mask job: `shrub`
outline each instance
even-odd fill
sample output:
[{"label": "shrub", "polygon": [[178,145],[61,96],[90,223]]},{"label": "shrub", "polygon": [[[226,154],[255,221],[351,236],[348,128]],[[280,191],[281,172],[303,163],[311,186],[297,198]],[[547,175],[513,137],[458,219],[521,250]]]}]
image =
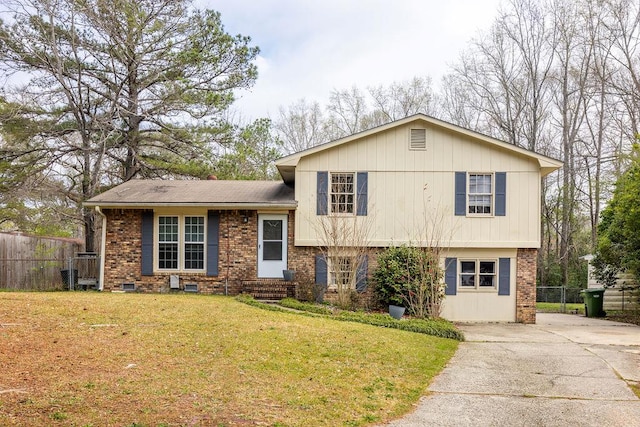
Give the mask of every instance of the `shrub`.
[{"label": "shrub", "polygon": [[421,318],[431,317],[436,318],[440,317],[441,302],[444,297],[443,270],[440,264],[440,253],[439,248],[402,246],[387,248],[378,259],[378,267],[374,273],[375,285],[375,293],[383,304],[404,305],[412,315]]},{"label": "shrub", "polygon": [[396,305],[402,305],[405,300],[405,293],[409,293],[407,283],[415,279],[418,275],[417,253],[415,249],[405,246],[398,247],[390,247],[386,249],[377,258],[378,265],[373,274],[373,280],[374,292],[380,303],[384,306],[391,304]]},{"label": "shrub", "polygon": [[298,310],[299,314],[310,316],[319,316],[338,320],[368,324],[373,326],[390,328],[440,337],[454,339],[460,341],[464,341],[464,336],[462,332],[455,328],[454,324],[442,319],[408,319],[396,320],[386,314],[375,314],[363,312],[358,312],[334,310],[326,306],[302,302],[289,298],[281,300],[280,305],[267,304],[257,301],[250,296],[246,295],[238,295],[235,300],[243,303],[257,307],[273,311],[288,312],[285,308]]}]

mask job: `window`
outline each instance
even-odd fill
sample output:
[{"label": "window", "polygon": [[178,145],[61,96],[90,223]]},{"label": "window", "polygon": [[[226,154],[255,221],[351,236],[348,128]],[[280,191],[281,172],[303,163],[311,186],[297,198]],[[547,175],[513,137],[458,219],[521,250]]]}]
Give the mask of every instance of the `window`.
[{"label": "window", "polygon": [[495,289],[497,273],[495,260],[460,260],[460,279],[459,284],[462,289]]},{"label": "window", "polygon": [[178,217],[172,216],[172,217],[165,216],[159,217],[158,238],[158,251],[159,269],[178,269],[178,250],[179,246],[178,235]]},{"label": "window", "polygon": [[204,228],[204,217],[196,216],[189,216],[184,219],[185,223],[184,244],[185,262],[184,269],[202,270],[204,267]]},{"label": "window", "polygon": [[355,180],[354,173],[331,173],[330,192],[330,205],[332,213],[337,213],[354,214],[355,190]]},{"label": "window", "polygon": [[158,268],[161,270],[204,270],[205,248],[205,220],[204,216],[158,216]]},{"label": "window", "polygon": [[479,214],[488,215],[492,214],[493,198],[492,174],[469,174],[468,208],[468,214]]},{"label": "window", "polygon": [[283,220],[269,220],[265,219],[262,223],[263,231],[263,260],[282,260],[283,256],[282,248],[284,239],[283,234]]},{"label": "window", "polygon": [[329,269],[330,277],[329,286],[333,288],[340,287],[350,287],[352,283],[354,263],[354,258],[347,256],[335,256],[329,258]]},{"label": "window", "polygon": [[347,215],[366,216],[368,213],[368,172],[364,171],[356,172],[337,172],[331,173],[327,171],[317,171],[316,204],[316,215]]}]

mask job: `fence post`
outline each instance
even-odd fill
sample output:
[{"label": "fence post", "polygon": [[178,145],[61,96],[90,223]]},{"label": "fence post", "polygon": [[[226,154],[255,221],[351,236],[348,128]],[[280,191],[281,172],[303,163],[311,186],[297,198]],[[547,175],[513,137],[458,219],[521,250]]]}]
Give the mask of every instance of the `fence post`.
[{"label": "fence post", "polygon": [[561,288],[561,311],[562,313],[566,313],[566,288],[567,287],[563,286]]},{"label": "fence post", "polygon": [[71,290],[75,291],[75,284],[74,269],[74,265],[73,258],[69,257],[71,258],[68,258],[68,262],[69,282],[69,289],[71,292]]}]

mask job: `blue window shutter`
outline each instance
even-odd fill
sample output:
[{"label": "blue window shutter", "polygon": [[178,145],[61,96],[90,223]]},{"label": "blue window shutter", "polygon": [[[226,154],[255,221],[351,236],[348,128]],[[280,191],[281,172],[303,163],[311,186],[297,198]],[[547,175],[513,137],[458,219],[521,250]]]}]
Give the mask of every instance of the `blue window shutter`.
[{"label": "blue window shutter", "polygon": [[498,291],[498,295],[510,295],[510,258],[499,258],[499,270]]},{"label": "blue window shutter", "polygon": [[206,272],[207,276],[218,276],[219,272],[219,213],[215,211],[208,211],[207,226],[207,249]]},{"label": "blue window shutter", "polygon": [[328,211],[328,172],[324,171],[317,171],[317,215],[327,215]]},{"label": "blue window shutter", "polygon": [[356,275],[357,278],[356,283],[356,291],[361,293],[366,291],[367,287],[368,260],[368,256],[366,254],[362,260],[362,261],[358,267]]},{"label": "blue window shutter", "polygon": [[456,295],[457,291],[457,258],[445,258],[445,295]]},{"label": "blue window shutter", "polygon": [[142,221],[141,240],[142,246],[141,251],[141,274],[145,276],[153,275],[153,250],[154,228],[154,211],[144,211],[142,214]]},{"label": "blue window shutter", "polygon": [[368,192],[368,172],[358,172],[356,178],[357,190],[356,205],[357,203],[356,214],[359,216],[367,216]]},{"label": "blue window shutter", "polygon": [[315,283],[318,284],[327,285],[328,280],[328,272],[327,263],[325,258],[323,254],[318,254],[315,258]]},{"label": "blue window shutter", "polygon": [[505,216],[506,212],[506,172],[495,172],[495,216]]},{"label": "blue window shutter", "polygon": [[467,207],[466,206],[466,172],[455,172],[455,216],[465,216]]}]

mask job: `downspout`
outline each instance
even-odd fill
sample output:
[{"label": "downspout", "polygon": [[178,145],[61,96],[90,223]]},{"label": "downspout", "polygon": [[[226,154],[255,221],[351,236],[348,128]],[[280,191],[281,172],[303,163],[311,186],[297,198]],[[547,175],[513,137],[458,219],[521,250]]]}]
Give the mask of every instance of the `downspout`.
[{"label": "downspout", "polygon": [[226,265],[225,292],[225,296],[228,296],[228,286],[230,267],[230,233],[229,235],[230,229],[230,215],[227,215],[226,222],[226,232],[227,236],[226,241]]},{"label": "downspout", "polygon": [[99,206],[95,206],[95,211],[102,217],[101,238],[101,246],[100,266],[99,279],[99,285],[98,290],[103,292],[104,284],[105,258],[106,244],[106,234],[107,218],[105,214],[101,210]]}]

